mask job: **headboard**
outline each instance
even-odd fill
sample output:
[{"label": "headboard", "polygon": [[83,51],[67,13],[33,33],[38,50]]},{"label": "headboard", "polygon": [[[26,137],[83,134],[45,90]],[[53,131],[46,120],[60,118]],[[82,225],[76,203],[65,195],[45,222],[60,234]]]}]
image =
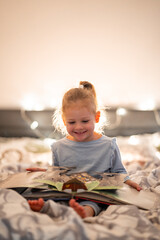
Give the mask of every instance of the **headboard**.
[{"label": "headboard", "polygon": [[[26,111],[19,109],[0,109],[0,136],[3,137],[52,137],[58,139],[62,137],[60,133],[56,131],[52,125],[52,117],[54,110],[52,109],[48,109],[41,111]],[[106,110],[106,114],[108,121],[108,126],[104,130],[104,134],[105,134],[111,137],[116,136],[128,136],[137,134],[152,133],[160,131],[160,110],[148,111],[143,111],[132,109],[125,109],[125,112],[123,111],[124,109],[111,108]],[[33,123],[38,123],[38,126],[34,126]]]}]

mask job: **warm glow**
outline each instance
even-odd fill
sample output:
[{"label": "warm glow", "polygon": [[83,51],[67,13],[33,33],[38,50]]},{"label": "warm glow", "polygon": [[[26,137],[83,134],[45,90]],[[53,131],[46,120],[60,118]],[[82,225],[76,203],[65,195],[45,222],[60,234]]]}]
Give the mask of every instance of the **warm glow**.
[{"label": "warm glow", "polygon": [[159,153],[157,150],[156,155],[160,160],[160,152]]},{"label": "warm glow", "polygon": [[37,121],[33,121],[30,126],[32,128],[30,129],[34,129],[33,130],[37,128],[38,126],[39,125]]},{"label": "warm glow", "polygon": [[44,110],[44,106],[39,102],[40,98],[39,99],[38,101],[37,97],[33,94],[29,94],[27,95],[26,95],[21,103],[22,108],[26,110],[35,110],[39,111]]},{"label": "warm glow", "polygon": [[147,99],[147,100],[138,104],[138,109],[141,110],[145,111],[150,110],[154,110],[155,108],[155,101],[152,99]]},{"label": "warm glow", "polygon": [[57,141],[54,139],[49,138],[45,138],[44,140],[44,144],[50,147],[50,146],[55,142]]},{"label": "warm glow", "polygon": [[128,143],[132,145],[138,145],[140,141],[138,137],[139,136],[135,136],[133,135],[129,137]]},{"label": "warm glow", "polygon": [[123,116],[127,114],[127,110],[124,108],[118,108],[116,112],[117,115]]},{"label": "warm glow", "polygon": [[137,161],[141,159],[143,157],[141,155],[137,153],[137,154],[130,153],[126,152],[125,153],[121,152],[121,154],[123,162],[128,162]]}]

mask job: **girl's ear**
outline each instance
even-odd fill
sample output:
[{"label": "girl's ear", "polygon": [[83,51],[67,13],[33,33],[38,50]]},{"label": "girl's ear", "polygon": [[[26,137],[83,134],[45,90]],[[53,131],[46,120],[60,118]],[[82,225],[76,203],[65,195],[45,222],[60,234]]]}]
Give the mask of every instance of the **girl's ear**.
[{"label": "girl's ear", "polygon": [[95,118],[95,122],[98,123],[100,118],[100,111],[97,111],[96,114]]}]

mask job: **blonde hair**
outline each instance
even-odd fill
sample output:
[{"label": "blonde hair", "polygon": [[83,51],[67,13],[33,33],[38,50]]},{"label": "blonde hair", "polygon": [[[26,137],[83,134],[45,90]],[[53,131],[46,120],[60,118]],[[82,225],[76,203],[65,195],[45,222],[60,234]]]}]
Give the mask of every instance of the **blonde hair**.
[{"label": "blonde hair", "polygon": [[73,103],[74,103],[79,100],[83,101],[83,104],[90,107],[91,106],[94,113],[96,113],[97,109],[97,103],[96,94],[94,86],[90,83],[86,81],[81,81],[79,84],[79,88],[73,88],[66,92],[63,97],[62,104],[62,114],[65,115],[65,110]]},{"label": "blonde hair", "polygon": [[[98,110],[98,107],[96,93],[94,86],[89,82],[87,81],[80,81],[79,86],[79,88],[72,88],[65,93],[62,100],[62,105],[60,109],[55,110],[54,114],[53,115],[52,122],[55,129],[59,131],[63,134],[67,134],[67,132],[62,119],[62,116],[65,116],[65,112],[71,105],[72,104],[79,100],[83,102],[83,103],[86,107],[90,107],[90,108],[95,115]],[[103,127],[101,120],[100,123],[96,123],[96,131],[100,133],[103,132],[103,128],[105,124],[103,122]],[[102,119],[102,110],[101,113],[101,118],[99,119]],[[104,111],[103,113],[103,121],[104,119]]]}]

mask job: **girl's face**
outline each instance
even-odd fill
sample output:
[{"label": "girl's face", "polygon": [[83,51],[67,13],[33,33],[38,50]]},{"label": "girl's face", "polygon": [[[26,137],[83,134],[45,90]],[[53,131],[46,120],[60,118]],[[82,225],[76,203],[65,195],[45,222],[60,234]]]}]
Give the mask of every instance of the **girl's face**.
[{"label": "girl's face", "polygon": [[94,135],[95,121],[96,117],[93,111],[89,110],[90,108],[83,105],[81,101],[77,101],[76,103],[72,104],[71,105],[68,109],[66,109],[63,120],[66,127],[68,133],[72,138],[72,140],[80,142],[90,141],[94,140]]}]

